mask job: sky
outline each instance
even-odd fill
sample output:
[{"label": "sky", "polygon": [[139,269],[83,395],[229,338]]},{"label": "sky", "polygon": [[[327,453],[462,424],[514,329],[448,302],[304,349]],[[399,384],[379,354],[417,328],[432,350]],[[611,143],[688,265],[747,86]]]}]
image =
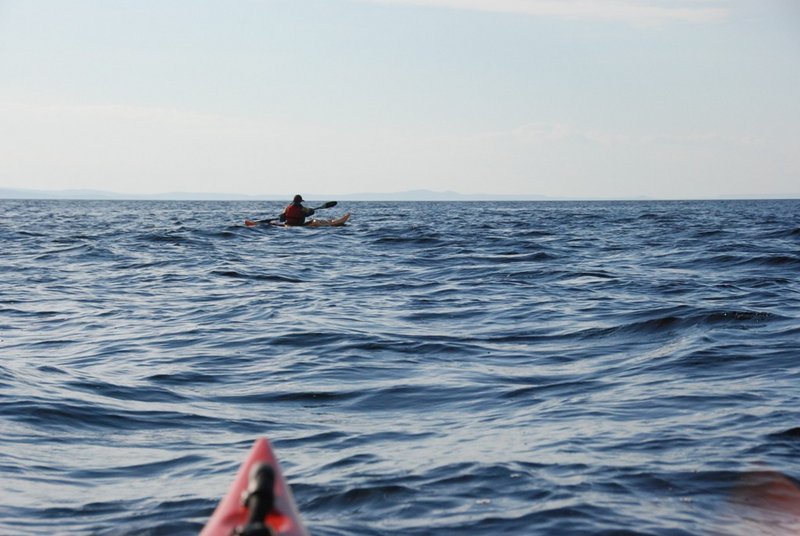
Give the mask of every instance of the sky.
[{"label": "sky", "polygon": [[800,197],[800,0],[43,0],[0,0],[0,188],[92,189],[134,194],[173,192],[223,192],[248,195],[310,193],[328,194],[383,193],[422,189],[477,194],[587,198]]}]

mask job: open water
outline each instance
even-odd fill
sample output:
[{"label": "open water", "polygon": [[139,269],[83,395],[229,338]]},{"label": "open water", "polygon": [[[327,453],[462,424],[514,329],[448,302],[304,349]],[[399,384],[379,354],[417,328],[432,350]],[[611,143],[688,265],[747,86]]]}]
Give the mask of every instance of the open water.
[{"label": "open water", "polygon": [[222,497],[255,437],[272,439],[308,527],[313,535],[618,534],[688,535],[800,534],[800,201],[516,203],[343,203],[319,216],[354,213],[347,227],[311,229],[245,228],[244,218],[275,216],[282,204],[226,202],[0,201],[0,534],[196,535]]}]

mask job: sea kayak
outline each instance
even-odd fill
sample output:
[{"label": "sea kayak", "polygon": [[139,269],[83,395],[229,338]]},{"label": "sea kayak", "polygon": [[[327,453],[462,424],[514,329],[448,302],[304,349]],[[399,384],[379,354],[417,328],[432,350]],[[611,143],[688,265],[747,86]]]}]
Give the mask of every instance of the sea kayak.
[{"label": "sea kayak", "polygon": [[287,225],[277,220],[265,220],[261,221],[245,220],[245,226],[250,227],[254,227],[263,224],[280,227],[333,227],[344,226],[350,217],[350,213],[346,213],[341,217],[337,219],[326,220],[324,219],[314,219],[307,221],[303,226],[295,226]]},{"label": "sea kayak", "polygon": [[259,536],[267,534],[278,536],[308,536],[299,516],[291,491],[285,480],[277,460],[267,439],[261,438],[256,441],[228,491],[201,532],[199,536],[230,536],[234,534],[245,536]]}]

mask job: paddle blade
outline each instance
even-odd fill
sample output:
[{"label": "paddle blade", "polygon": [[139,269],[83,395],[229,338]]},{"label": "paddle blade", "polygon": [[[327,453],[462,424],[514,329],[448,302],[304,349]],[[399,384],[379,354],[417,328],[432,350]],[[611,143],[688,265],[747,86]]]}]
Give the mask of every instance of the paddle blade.
[{"label": "paddle blade", "polygon": [[320,209],[327,208],[331,208],[337,205],[339,203],[336,201],[329,201],[317,208]]},{"label": "paddle blade", "polygon": [[246,227],[255,227],[257,226],[257,222],[247,219],[246,219],[244,223]]}]

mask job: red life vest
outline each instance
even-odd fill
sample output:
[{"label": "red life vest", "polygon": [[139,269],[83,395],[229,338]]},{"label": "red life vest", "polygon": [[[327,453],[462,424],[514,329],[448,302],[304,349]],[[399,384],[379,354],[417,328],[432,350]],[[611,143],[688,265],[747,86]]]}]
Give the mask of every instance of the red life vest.
[{"label": "red life vest", "polygon": [[300,226],[304,224],[305,220],[305,213],[303,205],[292,203],[286,207],[284,212],[286,225],[293,225]]}]

